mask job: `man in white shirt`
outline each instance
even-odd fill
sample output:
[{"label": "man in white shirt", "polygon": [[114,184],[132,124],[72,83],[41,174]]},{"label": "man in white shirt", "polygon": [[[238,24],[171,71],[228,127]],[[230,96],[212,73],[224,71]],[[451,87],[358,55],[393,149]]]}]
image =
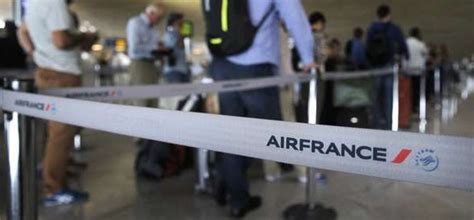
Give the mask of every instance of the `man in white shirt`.
[{"label": "man in white shirt", "polygon": [[415,27],[410,30],[410,37],[406,40],[410,56],[410,58],[406,60],[406,62],[405,66],[410,69],[418,70],[422,70],[425,69],[426,62],[428,55],[428,49],[426,45],[422,40],[421,32],[420,32],[419,28]]},{"label": "man in white shirt", "polygon": [[[98,40],[97,34],[89,33],[80,33],[76,30],[73,18],[68,6],[73,1],[69,0],[30,0],[26,8],[25,23],[19,32],[21,35],[22,45],[29,45],[28,48],[32,54],[35,62],[38,67],[35,74],[35,83],[38,88],[76,87],[81,85],[80,54],[80,49],[90,49],[91,45]],[[85,201],[88,197],[87,193],[80,192],[68,189],[65,180],[66,168],[70,150],[71,149],[76,128],[72,126],[55,122],[49,122],[48,127],[48,135],[43,164],[42,176],[43,178],[43,202],[45,206],[53,206]]]},{"label": "man in white shirt", "polygon": [[[425,73],[427,59],[429,54],[426,44],[422,41],[422,37],[420,29],[415,27],[410,30],[409,35],[406,41],[409,53],[410,53],[410,58],[404,60],[404,67],[406,68],[406,72],[411,75],[409,83],[411,84],[411,89],[412,103],[411,105],[415,111],[417,111],[418,105],[418,101],[421,94],[419,89],[420,87],[421,74]],[[401,122],[406,122],[399,125],[405,124],[405,126],[408,126],[406,120],[401,120]]]}]

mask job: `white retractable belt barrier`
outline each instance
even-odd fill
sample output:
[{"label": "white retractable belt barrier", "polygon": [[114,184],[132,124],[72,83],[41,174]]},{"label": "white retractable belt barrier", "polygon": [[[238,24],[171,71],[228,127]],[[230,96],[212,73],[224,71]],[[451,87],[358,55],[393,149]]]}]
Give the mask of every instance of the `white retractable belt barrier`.
[{"label": "white retractable belt barrier", "polygon": [[391,68],[386,68],[376,69],[364,71],[344,72],[330,72],[322,74],[321,79],[327,81],[343,80],[358,79],[372,77],[382,76],[389,75],[393,74],[393,68],[389,67]]},{"label": "white retractable belt barrier", "polygon": [[181,84],[159,85],[111,87],[69,88],[53,89],[49,89],[40,91],[41,94],[63,97],[72,98],[91,100],[113,100],[136,99],[141,99],[176,96],[182,96],[196,94],[219,92],[223,92],[242,91],[268,87],[277,86],[281,86],[293,83],[309,82],[311,80],[312,76],[305,74],[299,74],[297,75],[290,75],[270,77],[255,79],[234,80],[209,83],[195,83]]},{"label": "white retractable belt barrier", "polygon": [[[131,86],[105,87],[92,87],[48,89],[39,91],[42,94],[63,97],[90,100],[111,101],[115,100],[136,99],[143,99],[163,97],[180,96],[205,93],[241,91],[276,86],[281,86],[293,83],[310,82],[313,76],[306,74],[298,74],[296,75],[287,75],[261,78],[257,79],[252,79],[234,80],[209,83],[193,83],[183,84],[161,85]],[[333,72],[322,75],[321,80],[346,80],[380,76],[392,74],[393,68],[385,68],[375,70],[352,72]]]},{"label": "white retractable belt barrier", "polygon": [[205,114],[181,112],[101,103],[8,91],[1,91],[3,109],[31,116],[119,134],[173,143],[193,147],[275,161],[356,174],[449,187],[470,191],[474,189],[474,139],[385,131],[313,125]]}]

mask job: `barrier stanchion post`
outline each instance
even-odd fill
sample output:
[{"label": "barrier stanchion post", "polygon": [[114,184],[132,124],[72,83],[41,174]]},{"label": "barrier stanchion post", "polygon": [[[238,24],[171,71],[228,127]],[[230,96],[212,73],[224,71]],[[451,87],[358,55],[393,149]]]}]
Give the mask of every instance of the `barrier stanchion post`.
[{"label": "barrier stanchion post", "polygon": [[[36,158],[36,150],[33,144],[35,140],[34,135],[34,126],[32,118],[21,115],[16,112],[4,112],[4,127],[5,143],[7,158],[6,166],[8,171],[8,181],[7,185],[8,189],[7,196],[7,218],[11,220],[22,220],[24,219],[33,220],[37,219],[38,214],[37,209]],[[33,80],[4,79],[3,85],[5,89],[10,90],[27,92],[33,90]]]},{"label": "barrier stanchion post", "polygon": [[[318,91],[319,85],[318,87],[319,75],[314,68],[311,73],[314,77],[314,79],[310,81],[308,101],[308,123],[314,125],[318,124]],[[306,195],[307,203],[310,209],[314,209],[316,206],[316,185],[315,176],[318,171],[314,168],[307,168],[307,176]]]},{"label": "barrier stanchion post", "polygon": [[441,83],[441,72],[440,67],[436,67],[434,71],[434,83],[435,103],[435,115],[434,119],[433,130],[434,134],[440,134],[441,130],[442,110],[442,104]]},{"label": "barrier stanchion post", "polygon": [[[326,208],[321,205],[317,203],[317,185],[315,177],[318,172],[318,170],[314,168],[307,168],[306,202],[305,204],[299,204],[293,205],[289,207],[285,210],[283,214],[286,220],[332,220],[336,219],[337,215],[336,211],[334,209]],[[309,88],[308,103],[308,123],[313,125],[317,124],[318,114],[318,85],[320,77],[316,70],[316,69],[311,70],[311,75],[313,75],[313,78],[310,82]]]},{"label": "barrier stanchion post", "polygon": [[195,191],[198,193],[210,193],[208,185],[209,184],[208,182],[210,177],[210,173],[209,171],[207,161],[208,163],[208,157],[209,151],[205,149],[197,149],[196,158],[196,165],[198,173],[196,174],[198,175],[197,182],[195,185]]},{"label": "barrier stanchion post", "polygon": [[426,71],[423,71],[421,75],[420,76],[420,82],[419,89],[420,93],[419,100],[419,130],[422,134],[426,132],[427,120],[427,109],[426,90]]},{"label": "barrier stanchion post", "polygon": [[77,151],[81,151],[82,149],[82,138],[80,134],[81,133],[77,133],[76,135],[75,133],[74,140],[74,150]]},{"label": "barrier stanchion post", "polygon": [[442,123],[446,123],[449,119],[449,98],[450,94],[449,90],[450,86],[449,78],[447,77],[443,77],[442,75],[441,67],[437,67],[439,77],[438,81],[440,93],[439,94],[439,98],[441,105],[441,115]]},{"label": "barrier stanchion post", "polygon": [[442,104],[441,84],[441,71],[439,67],[438,66],[435,70],[434,75],[434,85],[435,95],[436,105],[436,109],[440,109]]},{"label": "barrier stanchion post", "polygon": [[398,64],[393,65],[393,82],[392,111],[392,131],[398,131],[399,127],[399,78],[400,72],[399,74],[400,69]]}]

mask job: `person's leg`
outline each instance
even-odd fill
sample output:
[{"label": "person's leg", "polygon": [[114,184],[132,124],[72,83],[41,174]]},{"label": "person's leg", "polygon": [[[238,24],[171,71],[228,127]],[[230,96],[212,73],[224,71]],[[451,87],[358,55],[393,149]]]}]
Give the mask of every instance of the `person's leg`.
[{"label": "person's leg", "polygon": [[[141,85],[141,84],[143,81],[142,76],[141,65],[140,61],[136,60],[132,60],[130,65],[129,67],[130,81],[130,85],[132,86]],[[134,106],[146,106],[146,101],[142,100],[133,100],[132,102]]]},{"label": "person's leg", "polygon": [[384,129],[389,130],[391,130],[392,121],[392,117],[393,95],[393,81],[394,77],[392,76],[385,76],[384,79],[384,89],[383,87],[384,93],[384,104],[383,109],[384,107],[383,115],[384,113],[385,122]]},{"label": "person's leg", "polygon": [[230,196],[230,206],[235,209],[240,209],[244,208],[247,204],[248,200],[250,196],[249,191],[249,184],[247,180],[246,172],[249,163],[249,159],[245,157],[236,155],[228,154],[223,154],[221,159],[221,164],[222,170],[225,174],[224,182],[227,190]]},{"label": "person's leg", "polygon": [[[283,121],[292,122],[296,122],[297,120],[295,109],[295,106],[293,101],[294,93],[292,86],[288,87],[285,87],[281,89],[281,91],[280,95],[281,101],[282,117]],[[306,167],[302,166],[299,166],[295,165],[294,168],[298,178],[300,180],[304,179],[306,176]],[[272,162],[275,163],[277,166],[277,162]]]},{"label": "person's leg", "polygon": [[166,83],[171,84],[175,84],[180,82],[180,80],[178,76],[173,72],[167,72],[164,74],[166,81]]},{"label": "person's leg", "polygon": [[[244,157],[221,153],[217,164],[216,195],[217,202],[222,205],[225,204],[227,195],[229,194],[232,206],[238,208],[243,207],[248,198],[248,185],[245,174],[242,172],[244,163]],[[237,116],[245,116],[245,112],[241,98],[237,92],[219,93],[219,105],[220,113],[224,115]],[[217,81],[219,81],[228,79],[234,70],[234,65],[226,61],[220,60],[214,60],[210,67],[210,75]]]},{"label": "person's leg", "polygon": [[[57,192],[66,187],[66,182],[65,177],[68,158],[73,142],[73,138],[77,130],[77,127],[55,122],[49,122],[48,127],[48,135],[43,163],[43,192],[46,196]],[[38,88],[44,89],[48,88],[69,87],[81,86],[81,80],[79,76],[65,74],[39,68],[35,75],[35,82]]]},{"label": "person's leg", "polygon": [[282,118],[280,108],[279,92],[277,87],[273,87],[271,88],[267,88],[261,89],[242,92],[242,96],[247,110],[247,116],[253,118],[267,119],[274,120],[281,120]]},{"label": "person's leg", "polygon": [[[274,120],[282,120],[281,104],[280,95],[280,87],[272,87],[268,88],[246,91],[242,92],[241,93],[245,108],[247,112],[246,116],[253,118],[267,119]],[[272,181],[279,176],[281,172],[278,163],[268,161],[264,163],[264,168],[267,180]],[[259,66],[252,69],[245,71],[249,74],[254,74],[254,79],[262,76],[269,76],[273,75],[273,66],[269,65]],[[242,171],[246,173],[246,169]]]},{"label": "person's leg", "polygon": [[[142,77],[143,81],[142,82],[143,85],[157,85],[159,82],[159,75],[158,70],[153,62],[149,61],[147,61],[142,63],[142,68],[141,66],[143,76]],[[154,99],[150,99],[146,101],[146,107],[157,108],[158,106],[158,99],[156,98]]]},{"label": "person's leg", "polygon": [[[323,81],[321,79],[318,83],[318,88],[316,88],[317,92],[317,123],[320,124],[328,124],[332,120],[328,117],[330,117],[332,112],[331,106],[332,108],[332,91],[328,94],[329,89],[330,85],[333,82],[329,81]],[[308,93],[309,95],[309,90]]]},{"label": "person's leg", "polygon": [[171,84],[184,83],[189,83],[190,81],[190,79],[188,75],[184,73],[177,71],[172,71],[165,73],[165,76],[167,83]]},{"label": "person's leg", "polygon": [[296,118],[297,122],[304,123],[308,123],[308,108],[309,88],[309,83],[301,83],[300,86],[300,92],[299,90],[300,95],[298,103],[296,107]]},{"label": "person's leg", "polygon": [[[251,118],[255,118],[275,120],[282,120],[281,108],[280,99],[280,94],[279,87],[271,87],[267,88],[245,91],[240,93],[242,97],[245,108],[247,111],[247,116]],[[253,78],[266,77],[273,76],[275,68],[274,65],[261,65],[245,69],[246,73],[253,76]]]},{"label": "person's leg", "polygon": [[130,85],[138,85],[143,81],[141,76],[141,71],[140,69],[141,65],[139,60],[132,60],[131,62],[128,70],[130,75]]},{"label": "person's leg", "polygon": [[298,181],[302,183],[306,183],[307,181],[307,167],[301,166],[295,166],[296,173],[298,178]]},{"label": "person's leg", "polygon": [[67,162],[69,158],[69,154],[73,144],[73,138],[78,128],[72,126],[60,123],[54,122],[48,122],[48,138],[46,146],[45,153],[43,161],[43,192],[46,195],[50,195],[55,193],[66,187],[66,179],[65,181]]},{"label": "person's leg", "polygon": [[266,181],[272,182],[276,180],[281,177],[281,170],[278,163],[273,161],[269,161],[263,161],[263,167],[265,178]]},{"label": "person's leg", "polygon": [[375,129],[380,129],[382,128],[383,120],[383,115],[382,110],[383,112],[383,107],[382,107],[384,102],[383,98],[382,77],[377,77],[374,81],[373,97],[372,112],[372,127]]},{"label": "person's leg", "polygon": [[181,79],[182,83],[190,83],[192,81],[191,76],[191,75],[186,73],[182,73],[181,75]]},{"label": "person's leg", "polygon": [[287,86],[280,89],[280,97],[281,101],[280,102],[281,106],[280,106],[282,113],[282,117],[283,121],[291,122],[295,122],[296,120],[295,110],[293,101],[294,93],[293,89],[288,86]]},{"label": "person's leg", "polygon": [[[149,85],[158,84],[158,74],[153,62],[149,61],[136,60],[132,60],[129,68],[130,76],[130,85]],[[157,100],[136,100],[132,103],[137,106],[148,107],[157,107]]]}]

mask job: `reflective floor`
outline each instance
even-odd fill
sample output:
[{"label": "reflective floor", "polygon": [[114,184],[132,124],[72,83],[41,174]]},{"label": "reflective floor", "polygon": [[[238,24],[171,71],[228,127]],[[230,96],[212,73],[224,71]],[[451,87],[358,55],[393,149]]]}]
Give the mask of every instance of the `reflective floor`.
[{"label": "reflective floor", "polygon": [[[226,219],[227,211],[218,207],[209,196],[195,193],[194,186],[196,176],[194,170],[187,170],[179,176],[156,182],[136,178],[133,169],[135,148],[133,138],[89,130],[83,130],[83,136],[85,149],[77,155],[90,165],[80,178],[72,178],[72,185],[88,191],[91,196],[90,201],[82,205],[67,206],[56,208],[40,208],[40,219],[49,220],[58,220],[107,219],[114,220],[137,219],[200,219],[205,220]],[[319,186],[318,197],[323,204],[336,209],[340,219],[394,219],[429,219],[470,220],[474,219],[474,193],[467,192],[418,184],[397,182],[376,178],[327,171],[328,183]],[[261,163],[255,160],[250,173],[252,193],[262,195],[264,202],[263,207],[247,216],[247,219],[282,219],[282,211],[290,205],[304,201],[304,185],[297,183],[295,177],[291,174],[280,181],[270,183],[263,181]],[[458,114],[449,122],[441,126],[441,133],[459,136],[474,137],[474,96],[461,104]],[[4,167],[2,167],[0,173],[2,180],[0,199],[0,219],[5,219],[4,212],[5,208]],[[2,147],[0,162],[4,161],[4,151]],[[434,127],[430,126],[428,130],[432,132]]]}]

